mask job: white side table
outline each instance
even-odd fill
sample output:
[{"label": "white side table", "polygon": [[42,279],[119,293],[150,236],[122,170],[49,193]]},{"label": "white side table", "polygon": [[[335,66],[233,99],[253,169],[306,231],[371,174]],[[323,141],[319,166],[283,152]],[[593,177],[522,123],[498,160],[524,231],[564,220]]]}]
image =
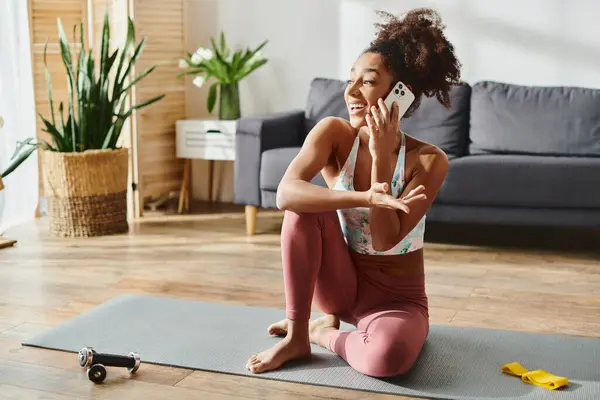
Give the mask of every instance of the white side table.
[{"label": "white side table", "polygon": [[214,160],[227,160],[231,161],[235,160],[235,143],[236,121],[207,120],[197,119],[191,119],[189,120],[180,120],[176,122],[176,154],[178,158],[186,159],[183,179],[180,192],[178,212],[182,213],[184,208],[189,210],[189,186],[191,171],[191,160],[196,159],[209,160],[209,202],[213,200],[213,186],[214,164]]}]

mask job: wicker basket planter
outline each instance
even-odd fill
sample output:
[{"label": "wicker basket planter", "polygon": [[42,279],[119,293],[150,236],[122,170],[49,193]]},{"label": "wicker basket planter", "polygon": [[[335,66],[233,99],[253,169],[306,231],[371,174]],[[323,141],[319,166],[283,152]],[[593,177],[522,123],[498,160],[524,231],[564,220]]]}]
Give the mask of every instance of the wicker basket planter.
[{"label": "wicker basket planter", "polygon": [[118,149],[114,150],[89,150],[77,153],[64,153],[48,151],[43,151],[44,192],[47,202],[50,221],[50,233],[55,236],[66,237],[88,237],[124,233],[128,231],[127,211],[128,157],[128,149]]}]

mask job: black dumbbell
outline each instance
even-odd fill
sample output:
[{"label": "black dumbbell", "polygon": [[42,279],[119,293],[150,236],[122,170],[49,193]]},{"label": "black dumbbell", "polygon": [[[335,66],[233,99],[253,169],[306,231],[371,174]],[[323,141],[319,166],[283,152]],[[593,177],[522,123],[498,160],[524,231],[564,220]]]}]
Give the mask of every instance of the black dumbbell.
[{"label": "black dumbbell", "polygon": [[107,375],[107,373],[106,369],[103,365],[99,364],[95,364],[91,366],[90,366],[87,371],[87,375],[89,380],[95,383],[99,383],[103,382]]},{"label": "black dumbbell", "polygon": [[106,366],[113,367],[126,367],[129,373],[135,373],[140,366],[141,360],[137,353],[132,352],[127,356],[109,354],[97,353],[92,347],[85,347],[79,351],[78,356],[79,365],[83,368],[88,367],[87,375],[89,379],[95,383],[101,383],[106,377]]}]

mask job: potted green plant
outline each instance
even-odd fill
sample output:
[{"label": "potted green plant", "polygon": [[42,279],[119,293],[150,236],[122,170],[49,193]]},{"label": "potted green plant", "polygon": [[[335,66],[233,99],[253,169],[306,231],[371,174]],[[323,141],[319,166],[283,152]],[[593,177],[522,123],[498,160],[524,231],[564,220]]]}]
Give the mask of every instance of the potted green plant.
[{"label": "potted green plant", "polygon": [[60,52],[67,76],[68,101],[66,105],[60,102],[56,116],[51,78],[46,62],[47,43],[43,53],[50,108],[50,116],[40,116],[45,131],[49,133],[51,140],[47,141],[31,138],[20,144],[3,176],[7,175],[32,154],[35,149],[41,149],[44,177],[44,195],[47,201],[51,235],[60,236],[94,236],[127,232],[128,228],[127,213],[127,194],[129,159],[128,149],[120,146],[119,139],[125,122],[135,110],[149,105],[163,98],[164,94],[146,100],[131,106],[127,103],[130,89],[154,70],[154,65],[135,77],[131,77],[134,65],[144,50],[146,36],[136,46],[134,22],[129,18],[126,37],[122,48],[110,50],[110,33],[108,13],[105,13],[99,56],[99,60],[95,59],[92,49],[85,50],[83,23],[79,25],[79,50],[75,61],[71,54],[72,50],[59,17],[57,22]]},{"label": "potted green plant", "polygon": [[210,40],[212,48],[198,48],[193,54],[188,52],[186,58],[180,60],[180,67],[190,70],[179,74],[176,77],[182,77],[188,75],[198,75],[193,79],[194,86],[201,87],[212,77],[215,81],[210,85],[207,101],[207,106],[209,113],[213,112],[218,96],[219,100],[219,120],[237,120],[241,115],[239,88],[239,82],[268,61],[260,52],[267,43],[266,40],[254,49],[247,48],[233,52],[228,46],[223,32],[221,32],[219,46],[212,36]]}]

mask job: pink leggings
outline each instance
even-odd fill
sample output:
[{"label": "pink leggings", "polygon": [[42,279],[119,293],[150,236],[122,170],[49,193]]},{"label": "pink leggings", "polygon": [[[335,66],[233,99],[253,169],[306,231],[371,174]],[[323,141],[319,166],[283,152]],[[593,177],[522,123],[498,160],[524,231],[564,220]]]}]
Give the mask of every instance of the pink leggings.
[{"label": "pink leggings", "polygon": [[341,230],[336,212],[314,213],[297,213],[286,211],[282,228],[281,242],[287,318],[296,321],[305,321],[310,318],[312,301],[325,313],[335,315],[341,320],[355,326],[356,331],[332,331],[328,340],[328,349],[339,355],[354,369],[366,375],[377,377],[388,377],[402,374],[409,370],[418,357],[429,331],[428,307],[423,276],[403,277],[389,274],[376,267],[356,267],[352,260]]}]

